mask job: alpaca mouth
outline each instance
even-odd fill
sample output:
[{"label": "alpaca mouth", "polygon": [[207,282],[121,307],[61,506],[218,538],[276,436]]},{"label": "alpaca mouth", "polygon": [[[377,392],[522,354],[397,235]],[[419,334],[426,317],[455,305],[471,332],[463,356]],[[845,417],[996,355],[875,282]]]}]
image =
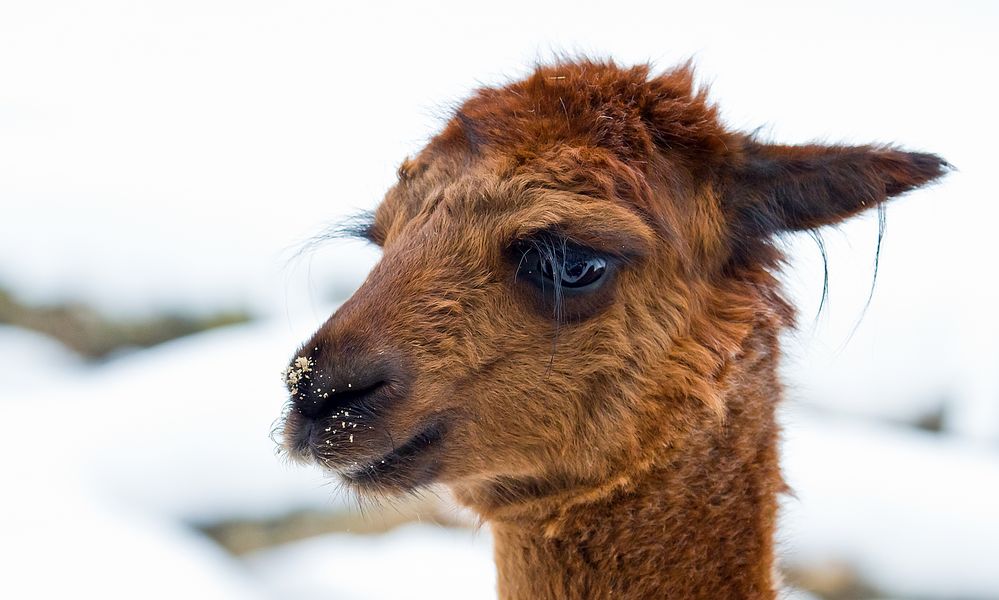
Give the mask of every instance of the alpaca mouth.
[{"label": "alpaca mouth", "polygon": [[341,477],[349,484],[359,489],[372,491],[409,490],[430,483],[436,476],[440,468],[437,452],[444,437],[444,426],[442,421],[438,420],[433,422],[400,446],[378,458],[362,465],[355,464],[340,473]]},{"label": "alpaca mouth", "polygon": [[353,411],[349,416],[319,421],[305,420],[296,411],[290,411],[285,424],[285,446],[291,458],[299,462],[316,464],[328,471],[336,474],[348,485],[360,492],[405,492],[433,482],[440,470],[439,456],[446,430],[445,419],[439,415],[401,444],[392,443],[387,451],[385,442],[391,440],[382,424],[361,418]]}]

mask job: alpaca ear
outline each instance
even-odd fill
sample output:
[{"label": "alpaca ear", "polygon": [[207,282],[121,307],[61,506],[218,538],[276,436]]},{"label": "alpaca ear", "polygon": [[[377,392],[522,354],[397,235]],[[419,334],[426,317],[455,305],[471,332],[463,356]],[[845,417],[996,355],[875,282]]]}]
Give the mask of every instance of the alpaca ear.
[{"label": "alpaca ear", "polygon": [[841,221],[940,177],[950,169],[950,165],[938,156],[926,153],[907,152],[889,147],[861,146],[856,147],[811,145],[801,146],[769,145],[747,140],[740,161],[734,165],[722,197],[735,235],[742,240],[764,237],[784,231],[806,230]]}]

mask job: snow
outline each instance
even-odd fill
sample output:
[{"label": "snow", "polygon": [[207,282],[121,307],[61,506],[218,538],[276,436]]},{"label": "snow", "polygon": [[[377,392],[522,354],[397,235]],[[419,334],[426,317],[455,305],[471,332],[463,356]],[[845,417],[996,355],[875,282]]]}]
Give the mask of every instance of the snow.
[{"label": "snow", "polygon": [[421,590],[433,590],[434,598],[491,599],[496,598],[495,583],[496,576],[492,555],[491,537],[488,531],[451,530],[414,523],[377,537],[354,536],[343,534],[326,535],[254,553],[247,560],[249,566],[275,598],[299,599],[330,597],[354,600],[370,600],[409,597]]},{"label": "snow", "polygon": [[[139,515],[94,497],[75,493],[61,482],[50,489],[36,490],[38,495],[48,495],[55,501],[33,506],[28,521],[4,519],[4,538],[0,545],[0,562],[5,565],[2,587],[5,597],[29,598],[88,597],[174,599],[180,597],[200,597],[243,599],[261,598],[243,566],[210,541],[166,521]],[[26,512],[18,511],[14,515],[22,519]]]},{"label": "snow", "polygon": [[83,386],[74,386],[76,399],[88,408],[89,438],[85,465],[101,486],[130,503],[178,520],[208,523],[229,518],[265,518],[298,509],[331,508],[340,502],[330,481],[316,472],[293,467],[275,453],[277,446],[269,437],[287,394],[279,376],[295,348],[309,331],[274,323],[223,329],[177,341],[121,359],[90,378]]},{"label": "snow", "polygon": [[785,476],[795,496],[784,499],[780,535],[784,543],[785,561],[791,564],[842,564],[858,570],[864,580],[901,597],[987,598],[999,595],[999,569],[995,569],[999,550],[999,455],[961,440],[907,429],[882,426],[794,410],[785,417],[787,424],[782,454]]},{"label": "snow", "polygon": [[3,389],[12,392],[27,389],[45,378],[69,376],[76,373],[83,365],[79,357],[56,340],[41,334],[7,325],[0,325],[0,380]]},{"label": "snow", "polygon": [[239,564],[214,544],[162,515],[142,511],[108,494],[87,471],[77,455],[80,442],[103,416],[98,405],[97,411],[77,411],[72,383],[31,397],[12,399],[5,388],[0,406],[0,422],[7,424],[0,439],[0,455],[4,456],[4,492],[0,501],[0,560],[4,574],[0,588],[4,597],[21,598],[91,597],[120,598],[174,598],[186,596],[222,598],[259,598]]}]

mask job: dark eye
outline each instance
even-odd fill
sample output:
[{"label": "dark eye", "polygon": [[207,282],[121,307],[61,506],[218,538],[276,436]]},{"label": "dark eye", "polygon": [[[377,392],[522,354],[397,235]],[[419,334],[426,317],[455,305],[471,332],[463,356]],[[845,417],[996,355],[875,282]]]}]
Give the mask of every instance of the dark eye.
[{"label": "dark eye", "polygon": [[546,280],[557,282],[564,288],[584,288],[598,281],[603,275],[606,269],[606,260],[600,257],[575,258],[570,262],[563,262],[556,267],[550,258],[538,256],[538,269]]},{"label": "dark eye", "polygon": [[564,243],[533,243],[520,244],[521,254],[518,275],[545,289],[557,285],[568,292],[585,292],[596,288],[608,271],[608,261],[605,257],[590,249]]}]

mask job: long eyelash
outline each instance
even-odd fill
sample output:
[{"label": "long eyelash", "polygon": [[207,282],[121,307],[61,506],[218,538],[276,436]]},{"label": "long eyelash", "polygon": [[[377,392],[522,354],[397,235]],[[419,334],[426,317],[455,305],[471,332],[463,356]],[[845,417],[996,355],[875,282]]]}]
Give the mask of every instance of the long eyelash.
[{"label": "long eyelash", "polygon": [[[530,252],[522,252],[516,268],[514,271],[514,278],[516,278],[519,274],[529,253]],[[534,248],[537,248],[536,244]]]},{"label": "long eyelash", "polygon": [[[554,332],[552,342],[552,351],[546,373],[546,377],[550,374],[555,358],[560,330],[560,324],[564,316],[563,305],[563,290],[561,285],[556,285],[553,281],[554,317]],[[558,252],[553,252],[550,258],[553,269],[553,273],[561,273],[565,268],[565,258],[567,254],[567,241],[565,237],[562,237],[557,240],[561,242],[561,247]],[[558,269],[554,268],[558,264]]]},{"label": "long eyelash", "polygon": [[374,211],[362,210],[338,223],[331,226],[294,246],[290,247],[287,261],[289,265],[302,257],[307,256],[328,242],[340,239],[356,239],[379,244],[374,234]]},{"label": "long eyelash", "polygon": [[[557,273],[564,269],[567,256],[569,252],[569,239],[565,236],[551,231],[525,239],[523,243],[527,248],[522,253],[514,273],[519,273],[526,259],[532,251],[552,266],[553,272]],[[552,281],[552,288],[554,331],[552,342],[552,350],[545,372],[546,377],[550,375],[557,351],[562,319],[564,319],[564,293],[561,286]],[[540,277],[542,296],[549,292],[546,287],[548,278]]]},{"label": "long eyelash", "polygon": [[[543,260],[548,261],[552,265],[553,273],[558,273],[564,268],[567,251],[568,241],[564,236],[560,236],[550,233],[531,240],[532,248],[536,250]],[[561,321],[564,315],[563,289],[553,281],[552,283],[554,332],[552,340],[552,351],[545,372],[546,377],[550,375],[556,355]],[[542,277],[542,296],[546,292],[544,285],[546,280]]]},{"label": "long eyelash", "polygon": [[332,229],[328,235],[331,237],[342,238],[351,238],[363,240],[373,243],[377,243],[374,232],[374,221],[375,215],[374,211],[368,210],[363,210],[349,217]]}]

